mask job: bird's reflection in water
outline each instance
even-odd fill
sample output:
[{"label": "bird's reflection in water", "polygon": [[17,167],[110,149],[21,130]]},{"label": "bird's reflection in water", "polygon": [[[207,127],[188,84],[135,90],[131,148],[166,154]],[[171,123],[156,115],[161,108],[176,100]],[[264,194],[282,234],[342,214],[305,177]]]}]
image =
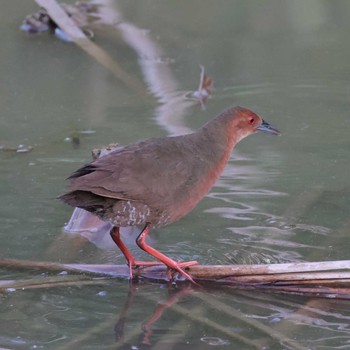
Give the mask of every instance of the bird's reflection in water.
[{"label": "bird's reflection in water", "polygon": [[[126,300],[119,314],[114,328],[116,344],[114,349],[187,349],[210,349],[216,345],[241,344],[244,348],[255,349],[272,349],[277,344],[287,344],[287,348],[300,349],[306,349],[297,337],[306,326],[312,329],[316,326],[327,334],[335,329],[342,332],[344,337],[348,337],[348,324],[349,316],[338,312],[340,304],[347,310],[347,303],[337,300],[330,300],[281,295],[274,293],[266,293],[246,290],[235,287],[209,283],[201,284],[201,288],[187,284],[172,284],[163,289],[161,295],[166,295],[165,300],[160,302],[159,289],[160,285],[152,284],[146,280],[141,280],[130,286]],[[174,313],[178,315],[177,324],[169,323]],[[307,344],[309,340],[300,340]],[[141,321],[134,321],[140,319],[140,312],[142,316]],[[250,332],[244,332],[248,327]],[[135,312],[139,314],[135,319]],[[191,332],[188,336],[186,330]],[[148,309],[154,305],[154,309]]]},{"label": "bird's reflection in water", "polygon": [[[165,301],[159,302],[154,311],[143,323],[140,332],[138,349],[147,347],[152,345],[153,324],[163,317],[167,310],[179,302],[180,300],[189,295],[194,291],[194,287],[192,285],[188,285],[176,289],[171,285],[167,286],[168,295]],[[128,315],[131,310],[137,296],[139,289],[146,286],[140,283],[134,283],[130,285],[127,297],[114,328],[116,341],[121,345],[130,347],[125,336],[125,328],[127,324]]]}]

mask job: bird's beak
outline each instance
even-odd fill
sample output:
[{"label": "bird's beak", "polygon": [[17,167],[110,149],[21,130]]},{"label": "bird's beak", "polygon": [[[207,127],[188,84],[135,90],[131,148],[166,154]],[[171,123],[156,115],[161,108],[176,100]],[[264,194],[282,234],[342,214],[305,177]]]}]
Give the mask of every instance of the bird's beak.
[{"label": "bird's beak", "polygon": [[264,120],[263,119],[261,125],[257,127],[257,130],[262,132],[274,134],[272,135],[279,135],[281,134],[279,130],[273,127],[267,122]]}]

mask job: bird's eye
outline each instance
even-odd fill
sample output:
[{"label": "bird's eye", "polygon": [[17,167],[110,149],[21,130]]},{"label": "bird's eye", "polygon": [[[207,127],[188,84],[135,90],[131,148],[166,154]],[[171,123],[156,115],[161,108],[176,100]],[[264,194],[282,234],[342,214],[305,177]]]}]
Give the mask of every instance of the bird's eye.
[{"label": "bird's eye", "polygon": [[256,120],[252,117],[251,116],[248,120],[248,121],[251,126],[254,122]]}]

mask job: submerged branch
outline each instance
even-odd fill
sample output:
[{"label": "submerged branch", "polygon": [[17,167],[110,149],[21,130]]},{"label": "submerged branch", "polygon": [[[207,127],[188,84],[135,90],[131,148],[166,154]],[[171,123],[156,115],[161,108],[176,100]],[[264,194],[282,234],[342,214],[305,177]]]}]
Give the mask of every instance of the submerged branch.
[{"label": "submerged branch", "polygon": [[74,276],[42,276],[34,278],[17,280],[0,280],[0,291],[3,290],[9,291],[16,290],[35,289],[59,287],[74,287],[86,285],[99,285],[108,283],[108,280],[81,275],[76,275]]},{"label": "submerged branch", "polygon": [[[199,283],[217,283],[242,288],[270,290],[286,293],[314,295],[326,297],[336,297],[350,299],[350,261],[340,261],[296,263],[261,265],[230,265],[192,266],[187,269],[188,273]],[[61,272],[82,273],[101,276],[128,278],[129,268],[125,265],[59,264],[61,263],[31,261],[11,259],[0,259],[0,268],[24,269]],[[134,277],[141,277],[149,280],[168,281],[167,267],[163,266],[142,268],[135,268]]]}]

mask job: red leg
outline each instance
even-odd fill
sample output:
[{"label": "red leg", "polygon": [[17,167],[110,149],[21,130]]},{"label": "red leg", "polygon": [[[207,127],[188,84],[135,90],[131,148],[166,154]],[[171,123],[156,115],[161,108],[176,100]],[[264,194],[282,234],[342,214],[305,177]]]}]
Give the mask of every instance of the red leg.
[{"label": "red leg", "polygon": [[177,271],[181,274],[183,275],[193,283],[197,285],[197,284],[188,273],[183,270],[182,267],[185,267],[193,265],[198,263],[196,261],[183,263],[178,263],[171,259],[166,256],[150,246],[146,243],[146,238],[150,231],[150,227],[147,224],[138,237],[136,241],[139,247],[163,263],[169,268]]},{"label": "red leg", "polygon": [[131,279],[133,277],[132,270],[133,267],[142,266],[157,266],[162,264],[160,262],[140,261],[136,260],[129,250],[127,248],[123,242],[120,237],[120,232],[119,227],[113,227],[110,233],[111,236],[116,245],[117,245],[125,257],[126,260],[129,267],[129,274]]}]

